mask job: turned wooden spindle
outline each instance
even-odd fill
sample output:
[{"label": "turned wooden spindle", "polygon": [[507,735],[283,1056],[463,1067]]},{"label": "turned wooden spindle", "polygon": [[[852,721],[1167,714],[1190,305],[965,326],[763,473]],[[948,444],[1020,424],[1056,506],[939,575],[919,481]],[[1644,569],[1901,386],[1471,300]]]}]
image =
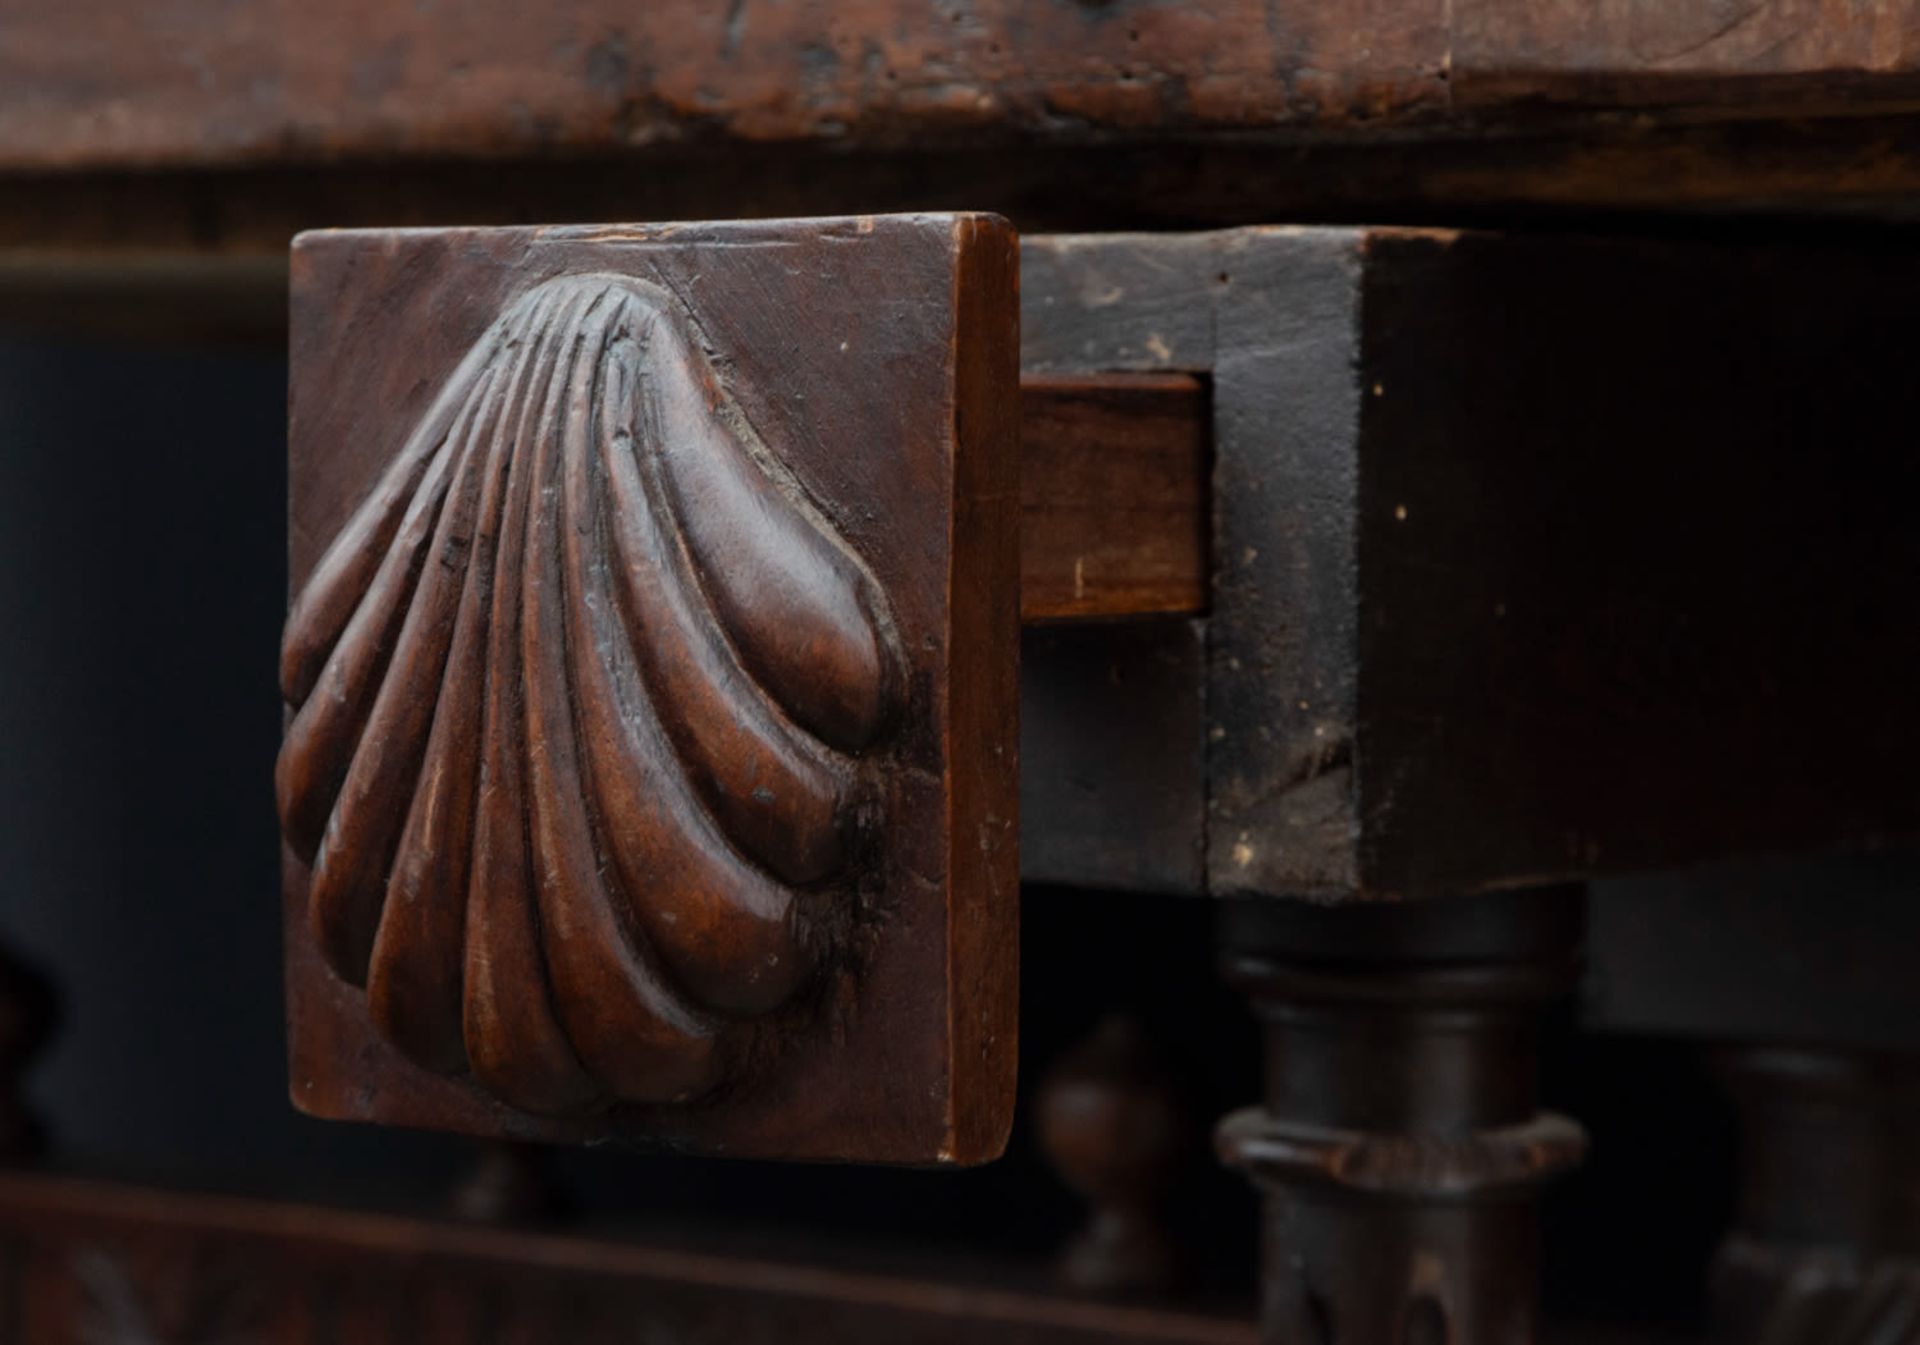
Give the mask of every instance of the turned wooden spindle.
[{"label": "turned wooden spindle", "polygon": [[1037,1101],[1039,1143],[1063,1180],[1091,1204],[1089,1219],[1063,1250],[1058,1269],[1062,1282],[1076,1291],[1112,1296],[1153,1295],[1173,1288],[1181,1270],[1176,1246],[1163,1221],[1161,1207],[1187,1155],[1191,1124],[1171,1075],[1137,1021],[1117,1014],[1102,1021],[1091,1037],[1059,1060],[1045,1076]]},{"label": "turned wooden spindle", "polygon": [[1265,1104],[1228,1116],[1216,1134],[1222,1160],[1245,1171],[1264,1193],[1263,1339],[1269,1345],[1527,1345],[1536,1339],[1538,1253],[1533,1194],[1546,1179],[1580,1161],[1586,1140],[1577,1123],[1537,1110],[1537,1019],[1543,1007],[1570,984],[1582,915],[1578,888],[1449,900],[1326,907],[1273,899],[1237,903],[1226,912],[1227,972],[1253,1001],[1267,1036]]},{"label": "turned wooden spindle", "polygon": [[1834,1345],[1835,1341],[1908,1342],[1920,1337],[1920,1156],[1913,1139],[1920,1126],[1920,1062],[1912,1056],[1756,1045],[1726,1050],[1717,1060],[1734,1102],[1741,1133],[1741,1185],[1734,1228],[1716,1256],[1712,1278],[1713,1338],[1724,1345]]}]

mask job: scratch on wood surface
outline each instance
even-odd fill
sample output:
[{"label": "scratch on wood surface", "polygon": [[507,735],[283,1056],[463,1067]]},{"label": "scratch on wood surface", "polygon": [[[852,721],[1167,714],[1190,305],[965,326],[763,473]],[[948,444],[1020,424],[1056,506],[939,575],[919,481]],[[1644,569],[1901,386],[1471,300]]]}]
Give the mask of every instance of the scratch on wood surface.
[{"label": "scratch on wood surface", "polygon": [[1679,48],[1665,52],[1645,49],[1637,40],[1631,47],[1636,58],[1659,64],[1669,64],[1684,60],[1717,45],[1746,27],[1755,19],[1774,9],[1769,0],[1759,0],[1719,23],[1703,35],[1688,41]]}]

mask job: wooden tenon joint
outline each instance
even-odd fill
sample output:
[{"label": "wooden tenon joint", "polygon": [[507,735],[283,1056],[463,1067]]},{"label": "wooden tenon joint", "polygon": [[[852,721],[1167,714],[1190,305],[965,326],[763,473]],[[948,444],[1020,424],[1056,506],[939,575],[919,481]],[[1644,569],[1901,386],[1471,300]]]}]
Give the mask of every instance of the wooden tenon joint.
[{"label": "wooden tenon joint", "polygon": [[1187,373],[1111,373],[1085,376],[1029,374],[1021,379],[1021,615],[1029,623],[1068,619],[1191,615],[1205,611],[1209,582],[1209,399],[1206,381]]}]

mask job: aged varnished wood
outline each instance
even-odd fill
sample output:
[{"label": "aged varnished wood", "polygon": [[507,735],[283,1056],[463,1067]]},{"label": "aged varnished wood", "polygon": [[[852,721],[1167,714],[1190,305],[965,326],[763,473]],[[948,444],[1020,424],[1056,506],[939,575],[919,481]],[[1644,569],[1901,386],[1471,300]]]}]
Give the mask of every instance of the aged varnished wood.
[{"label": "aged varnished wood", "polygon": [[1248,996],[1266,1034],[1265,1087],[1261,1105],[1228,1116],[1215,1133],[1222,1160],[1243,1170],[1264,1192],[1261,1339],[1269,1345],[1530,1345],[1539,1338],[1537,1189],[1581,1160],[1587,1139],[1577,1122],[1539,1110],[1537,1040],[1540,1012],[1573,983],[1581,924],[1581,893],[1576,887],[1477,896],[1456,902],[1332,907],[1269,900],[1230,903],[1222,923],[1226,975]]},{"label": "aged varnished wood", "polygon": [[958,1345],[988,1337],[1015,1345],[1086,1345],[1123,1340],[1145,1345],[1253,1345],[1250,1325],[1227,1317],[1084,1302],[952,1274],[895,1274],[592,1238],[489,1229],[283,1202],[181,1193],[63,1178],[8,1174],[0,1177],[0,1336],[11,1345],[300,1345],[317,1340],[353,1341],[355,1345],[550,1345],[558,1341],[605,1345],[650,1339],[693,1345],[806,1339],[886,1345],[910,1341]]},{"label": "aged varnished wood", "polygon": [[0,20],[0,85],[16,91],[0,110],[0,168],[139,167],[646,148],[681,142],[821,142],[867,149],[970,138],[1075,143],[1105,134],[1191,135],[1197,132],[1511,129],[1600,111],[1685,120],[1837,115],[1913,108],[1920,57],[1910,0],[1845,5],[1581,4],[1574,1],[1303,0],[1280,11],[1249,0],[1115,12],[1091,3],[1032,8],[998,0],[948,10],[892,0],[847,5],[682,1],[637,12],[600,0],[532,10],[495,3],[459,16],[363,0],[322,8],[276,0],[251,7],[240,25],[211,0],[163,0],[130,14],[106,0],[27,0]]},{"label": "aged varnished wood", "polygon": [[979,1161],[1005,1138],[1012,1076],[1016,571],[1014,255],[1010,230],[992,217],[938,216],[722,226],[312,235],[296,244],[291,448],[294,589],[281,666],[290,719],[277,777],[287,847],[293,1098],[312,1112],[519,1135],[632,1136],[723,1151],[902,1161]]},{"label": "aged varnished wood", "polygon": [[[638,12],[601,0],[530,9],[491,3],[459,14],[366,0],[325,7],[256,3],[238,25],[215,0],[160,0],[128,13],[112,0],[17,0],[0,26],[0,311],[23,306],[51,322],[119,321],[180,290],[154,260],[190,267],[215,289],[316,221],[374,227],[622,218],[709,218],[966,207],[1005,211],[1027,229],[1199,228],[1289,220],[1462,220],[1590,211],[1807,212],[1909,218],[1920,183],[1920,72],[1912,1],[1580,4],[1577,0],[1299,0],[1282,8],[1242,0],[1205,7],[1054,3],[1038,13],[1007,0],[943,9],[896,0],[775,5],[762,0],[677,0]],[[161,331],[218,322],[203,306],[185,304]],[[147,290],[119,312],[103,291]]]},{"label": "aged varnished wood", "polygon": [[[1125,437],[1081,436],[1065,413],[1100,409],[1058,381],[1183,374],[1205,379],[1212,458],[1206,471],[1252,479],[1219,495],[1239,542],[1215,535],[1225,603],[1207,594],[1210,634],[1179,620],[1128,630],[1059,630],[1027,639],[1024,798],[1027,874],[1051,880],[1180,891],[1287,888],[1423,892],[1675,863],[1709,855],[1858,842],[1912,830],[1910,792],[1900,786],[1903,718],[1878,715],[1910,647],[1895,614],[1917,564],[1905,532],[1879,515],[1909,484],[1885,429],[1912,414],[1897,333],[1913,274],[1897,250],[1552,239],[1365,231],[1249,231],[1201,235],[1028,239],[1023,250],[1026,482],[1081,483],[1089,513],[1065,527],[1067,497],[1029,513],[1025,595],[1071,594],[1077,548],[1046,545],[1054,537],[1141,540],[1123,556],[1173,555],[1201,526],[1159,509],[1129,512],[1125,528],[1103,521],[1131,460],[1149,501],[1190,479],[1167,449],[1200,438],[1168,412],[1129,418]],[[1153,424],[1171,436],[1130,460],[1109,452]],[[1126,576],[1129,603],[1154,592],[1159,570]],[[1273,541],[1311,549],[1304,570],[1279,560]],[[1331,445],[1316,464],[1290,458],[1288,442]],[[1770,544],[1776,534],[1807,538],[1791,560]],[[1298,467],[1297,484],[1278,499],[1267,482]],[[1462,579],[1422,601],[1432,573]],[[1282,683],[1322,693],[1263,698]],[[1296,376],[1315,396],[1275,392]],[[1212,664],[1214,723],[1202,722]],[[1271,333],[1297,336],[1283,359]]]},{"label": "aged varnished wood", "polygon": [[[324,959],[341,978],[364,988],[380,1031],[425,1067],[472,1074],[485,1089],[528,1112],[567,1113],[606,1100],[681,1101],[718,1081],[718,1041],[700,1013],[751,1017],[779,1009],[815,970],[796,918],[801,886],[838,878],[846,865],[843,817],[861,806],[853,767],[898,708],[899,651],[884,595],[840,537],[777,484],[768,453],[720,385],[677,301],[655,284],[613,275],[558,276],[524,292],[480,339],[305,582],[287,623],[281,685],[295,713],[280,760],[280,809],[291,848],[309,867],[308,916]],[[623,903],[659,964],[645,967],[616,954]],[[557,1017],[538,1023],[521,1000],[543,998],[528,960],[545,965]]]},{"label": "aged varnished wood", "polygon": [[1192,374],[1033,375],[1021,380],[1021,608],[1024,621],[1193,614],[1205,611],[1209,590],[1208,489],[1210,427],[1206,384]]}]

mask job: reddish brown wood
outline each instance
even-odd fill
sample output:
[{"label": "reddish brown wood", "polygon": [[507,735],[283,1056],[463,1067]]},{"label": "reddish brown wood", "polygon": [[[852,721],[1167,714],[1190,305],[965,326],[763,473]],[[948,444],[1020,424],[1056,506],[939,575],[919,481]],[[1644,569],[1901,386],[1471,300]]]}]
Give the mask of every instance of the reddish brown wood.
[{"label": "reddish brown wood", "polygon": [[955,1278],[909,1278],[860,1271],[225,1197],[180,1194],[41,1176],[0,1175],[0,1338],[40,1345],[209,1345],[229,1341],[282,1345],[335,1341],[366,1345],[538,1345],[656,1340],[696,1345],[817,1340],[851,1345],[944,1344],[990,1339],[1009,1345],[1253,1345],[1251,1324],[1219,1317],[1079,1302]]},{"label": "reddish brown wood", "polygon": [[0,16],[0,166],[16,169],[250,163],[356,157],[533,154],[722,139],[880,146],[983,134],[1075,142],[1100,134],[1437,126],[1536,122],[1543,111],[1633,108],[1681,118],[1848,113],[1913,107],[1920,48],[1913,0],[1783,0],[1738,7],[1641,0],[1597,7],[1572,0],[1308,0],[1281,8],[1253,1],[1135,7],[980,0],[961,8],[877,0],[857,4],[685,1],[636,9],[601,0],[529,8],[496,0],[458,10],[361,0],[323,6],[264,0],[238,16],[213,0],[161,0],[131,9],[110,0],[24,0]]},{"label": "reddish brown wood", "polygon": [[287,854],[294,1101],[314,1113],[527,1137],[633,1136],[726,1152],[902,1161],[976,1162],[1000,1151],[1011,1105],[1015,947],[1016,265],[1011,230],[990,216],[934,216],[740,225],[308,235],[295,246],[291,441],[294,598],[281,669],[291,717],[277,775]]},{"label": "reddish brown wood", "polygon": [[[493,0],[453,21],[439,12],[364,0],[325,9],[267,0],[236,25],[205,0],[165,0],[134,15],[95,0],[64,10],[52,4],[15,7],[0,26],[0,85],[15,90],[0,121],[7,166],[253,160],[294,151],[306,158],[375,153],[492,153],[522,145],[551,149],[714,138],[886,143],[1012,127],[1071,134],[1085,127],[1260,126],[1276,120],[1350,122],[1444,106],[1441,0],[1317,4],[1275,25],[1260,5],[1241,0],[1202,14],[1175,7],[1117,17],[1092,6],[1058,5],[1036,11],[1002,0],[951,10],[883,0],[854,5],[696,2],[632,10],[590,0],[535,11]],[[1361,9],[1375,10],[1369,34],[1352,25]],[[118,90],[116,104],[100,89],[103,72]]]},{"label": "reddish brown wood", "polygon": [[1205,383],[1189,374],[1081,376],[1029,375],[1021,381],[1022,478],[1021,605],[1024,620],[1187,613],[1204,611],[1207,596],[1208,410]]},{"label": "reddish brown wood", "polygon": [[1662,3],[1648,0],[1598,6],[1575,0],[1457,0],[1451,9],[1450,48],[1456,108],[1491,109],[1532,103],[1564,107],[1690,107],[1708,115],[1776,111],[1798,114],[1843,113],[1867,103],[1911,108],[1920,92],[1914,77],[1920,66],[1920,9],[1906,0],[1854,4],[1844,0],[1763,0],[1735,5]]}]

